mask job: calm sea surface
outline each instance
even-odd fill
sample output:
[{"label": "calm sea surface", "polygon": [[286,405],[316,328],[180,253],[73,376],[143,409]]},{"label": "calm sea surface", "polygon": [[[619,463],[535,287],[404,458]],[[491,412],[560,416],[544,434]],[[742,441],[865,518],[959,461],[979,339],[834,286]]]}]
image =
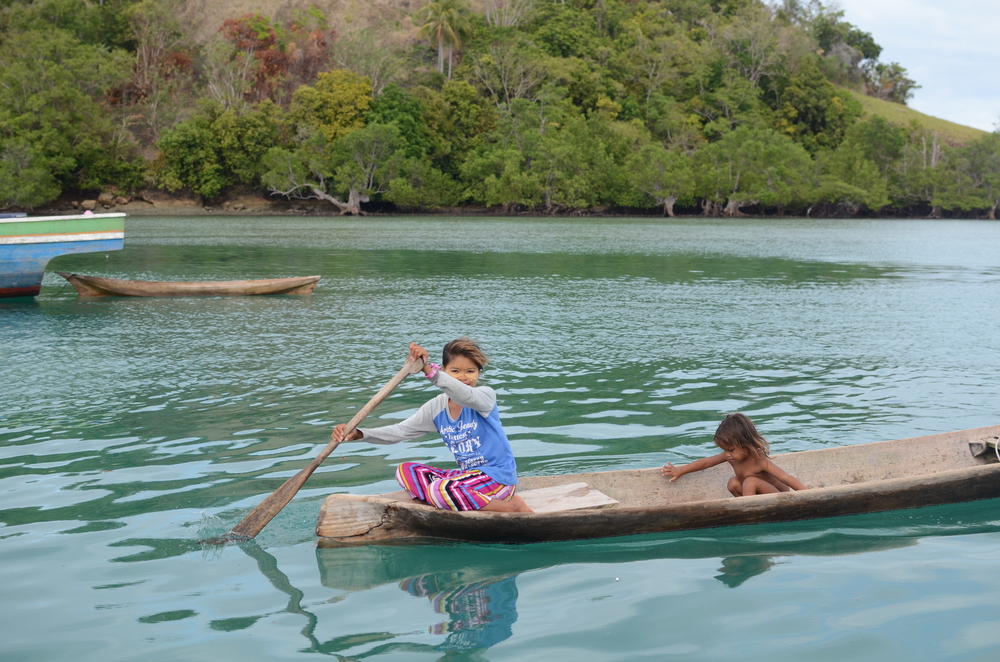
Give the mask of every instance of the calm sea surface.
[{"label": "calm sea surface", "polygon": [[[1000,660],[1000,500],[819,521],[530,546],[435,545],[318,550],[313,528],[322,497],[332,492],[369,493],[394,490],[393,467],[403,459],[448,463],[447,451],[433,438],[391,446],[346,443],[317,471],[293,502],[252,543],[203,549],[196,541],[226,531],[322,449],[335,422],[345,422],[402,365],[411,339],[435,350],[459,334],[477,337],[494,359],[483,380],[496,388],[522,476],[648,467],[706,456],[720,416],[736,409],[749,414],[780,453],[1000,424],[1000,222],[938,221],[440,219],[234,218],[128,218],[125,251],[56,258],[37,300],[0,301],[0,659],[53,661],[334,659],[425,660]],[[322,274],[312,297],[80,300],[55,270],[133,279],[243,279]],[[371,423],[395,423],[433,395],[425,380],[413,377],[380,407]]]}]

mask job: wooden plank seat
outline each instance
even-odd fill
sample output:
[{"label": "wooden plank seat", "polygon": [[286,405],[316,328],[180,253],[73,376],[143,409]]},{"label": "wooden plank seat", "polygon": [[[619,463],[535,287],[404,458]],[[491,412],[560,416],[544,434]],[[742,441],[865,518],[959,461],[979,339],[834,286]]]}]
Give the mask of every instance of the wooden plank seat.
[{"label": "wooden plank seat", "polygon": [[584,482],[566,484],[517,492],[535,512],[553,512],[600,508],[609,508],[617,506],[619,502],[593,488]]}]

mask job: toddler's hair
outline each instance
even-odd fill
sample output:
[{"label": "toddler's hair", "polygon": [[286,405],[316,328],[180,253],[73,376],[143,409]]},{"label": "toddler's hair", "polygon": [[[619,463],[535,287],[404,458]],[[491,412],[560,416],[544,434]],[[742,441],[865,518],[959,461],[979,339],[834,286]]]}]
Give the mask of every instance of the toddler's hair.
[{"label": "toddler's hair", "polygon": [[743,449],[749,456],[760,459],[768,457],[769,453],[769,445],[765,438],[760,434],[751,420],[745,415],[741,413],[732,413],[725,416],[715,432],[714,439],[717,446],[724,450]]},{"label": "toddler's hair", "polygon": [[482,371],[489,362],[488,358],[476,342],[467,337],[461,337],[450,342],[443,347],[442,360],[442,365],[446,367],[455,356],[464,356],[470,360]]}]

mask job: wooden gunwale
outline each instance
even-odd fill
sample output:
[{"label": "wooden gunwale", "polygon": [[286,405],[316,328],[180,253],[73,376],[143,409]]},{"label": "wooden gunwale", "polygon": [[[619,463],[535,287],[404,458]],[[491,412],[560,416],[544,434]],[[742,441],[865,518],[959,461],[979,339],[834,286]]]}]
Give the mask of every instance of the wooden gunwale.
[{"label": "wooden gunwale", "polygon": [[688,474],[672,484],[660,476],[659,468],[523,478],[522,490],[581,481],[622,502],[619,508],[526,514],[476,512],[454,513],[403,500],[397,495],[330,495],[322,506],[316,534],[337,543],[362,544],[430,538],[474,542],[523,543],[580,539],[822,518],[962,502],[1000,497],[1000,464],[992,451],[974,458],[968,444],[1000,438],[1000,425],[929,436],[784,454],[772,459],[811,488],[804,491],[739,498],[728,497],[724,487],[731,470],[726,464],[698,474]]},{"label": "wooden gunwale", "polygon": [[116,296],[150,297],[165,296],[232,296],[255,295],[291,295],[308,294],[313,291],[321,276],[234,281],[144,281],[104,278],[57,272],[74,286],[81,297]]}]

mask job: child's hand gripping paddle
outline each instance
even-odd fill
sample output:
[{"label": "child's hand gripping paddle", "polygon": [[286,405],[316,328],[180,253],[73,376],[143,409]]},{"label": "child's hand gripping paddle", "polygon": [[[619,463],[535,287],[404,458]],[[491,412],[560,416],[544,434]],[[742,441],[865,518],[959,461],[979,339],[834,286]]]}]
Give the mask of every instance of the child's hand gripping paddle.
[{"label": "child's hand gripping paddle", "polygon": [[[221,543],[255,537],[291,500],[310,476],[341,442],[332,440],[313,461],[294,476],[289,479],[250,513],[227,534],[220,539],[201,541],[209,543]],[[425,363],[423,359],[411,356],[403,367],[350,421],[344,431],[344,438],[348,437],[367,416],[379,404],[408,376],[422,370]]]}]

